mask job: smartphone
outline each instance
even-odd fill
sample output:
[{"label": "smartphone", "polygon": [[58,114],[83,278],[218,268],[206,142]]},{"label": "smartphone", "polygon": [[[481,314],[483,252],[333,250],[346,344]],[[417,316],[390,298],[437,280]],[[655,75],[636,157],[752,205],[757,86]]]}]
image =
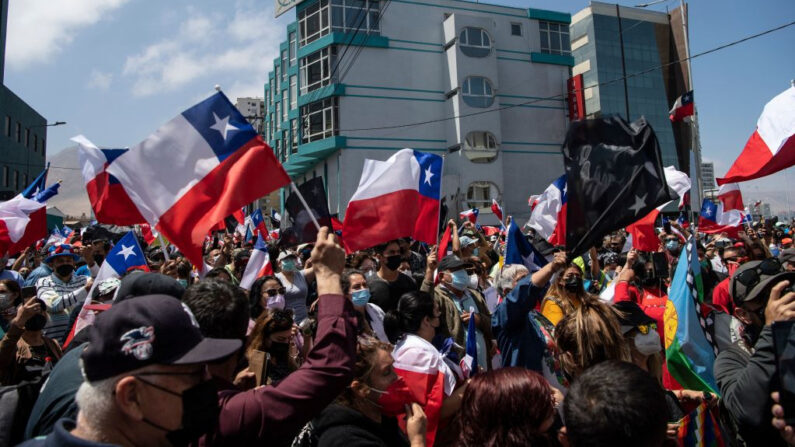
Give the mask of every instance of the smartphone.
[{"label": "smartphone", "polygon": [[659,252],[652,252],[651,255],[652,266],[655,278],[668,278],[669,274],[669,270],[668,261],[665,253]]},{"label": "smartphone", "polygon": [[784,410],[784,414],[787,425],[795,426],[795,321],[786,321],[780,322],[776,321],[772,326],[777,370],[779,378],[779,402],[782,406]]},{"label": "smartphone", "polygon": [[22,288],[21,289],[21,297],[24,301],[37,295],[35,286],[27,286]]},{"label": "smartphone", "polygon": [[249,360],[249,369],[255,373],[256,383],[256,387],[267,383],[267,371],[270,359],[270,354],[264,351],[254,350]]}]

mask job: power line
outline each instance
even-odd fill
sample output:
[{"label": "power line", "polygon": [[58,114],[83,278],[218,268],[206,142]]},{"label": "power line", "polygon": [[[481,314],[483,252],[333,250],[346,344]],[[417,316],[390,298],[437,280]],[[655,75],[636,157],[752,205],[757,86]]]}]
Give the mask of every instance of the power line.
[{"label": "power line", "polygon": [[[739,44],[786,28],[795,25],[795,20],[783,25],[769,29],[753,35],[712,48],[685,58],[663,64],[622,77],[584,87],[578,91],[583,91],[597,87],[607,85],[646,74],[672,65],[677,64],[725,49]],[[364,128],[346,129],[340,129],[339,132],[353,132],[394,129],[412,127],[446,121],[454,119],[481,115],[485,114],[550,100],[565,99],[565,93],[531,100],[521,103],[502,106],[495,109],[481,111],[424,121],[397,125]]]}]

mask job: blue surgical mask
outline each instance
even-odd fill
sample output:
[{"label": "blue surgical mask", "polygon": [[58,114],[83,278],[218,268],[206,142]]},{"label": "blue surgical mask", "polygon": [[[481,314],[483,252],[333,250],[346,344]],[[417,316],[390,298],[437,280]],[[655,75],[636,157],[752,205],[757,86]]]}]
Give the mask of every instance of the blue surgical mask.
[{"label": "blue surgical mask", "polygon": [[477,247],[473,250],[472,255],[475,256],[479,256],[479,248]]},{"label": "blue surgical mask", "polygon": [[291,271],[296,271],[296,262],[293,260],[283,260],[282,263],[282,270],[284,271],[293,272]]},{"label": "blue surgical mask", "polygon": [[363,289],[359,290],[351,292],[352,298],[352,303],[356,306],[362,306],[366,305],[369,301],[370,297],[371,297],[369,289]]},{"label": "blue surgical mask", "polygon": [[673,251],[679,249],[679,242],[674,240],[670,240],[665,243],[666,250]]},{"label": "blue surgical mask", "polygon": [[452,272],[450,272],[452,279],[451,285],[457,290],[462,291],[466,289],[469,284],[469,276],[464,269]]},{"label": "blue surgical mask", "polygon": [[177,279],[177,282],[183,286],[183,287],[187,288],[188,285],[188,281],[185,279]]}]

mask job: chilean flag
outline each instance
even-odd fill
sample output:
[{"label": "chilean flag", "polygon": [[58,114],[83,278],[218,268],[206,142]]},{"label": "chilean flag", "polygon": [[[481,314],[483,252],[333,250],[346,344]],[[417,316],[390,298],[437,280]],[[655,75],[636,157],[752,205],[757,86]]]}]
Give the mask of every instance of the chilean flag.
[{"label": "chilean flag", "polygon": [[119,157],[129,149],[100,149],[82,135],[70,139],[78,144],[78,156],[88,196],[97,221],[103,223],[124,226],[145,223],[144,219],[116,177],[108,173],[107,168]]},{"label": "chilean flag", "polygon": [[343,240],[348,253],[371,247],[383,242],[403,237],[411,237],[416,240],[435,245],[438,233],[442,164],[442,157],[409,149],[402,149],[385,161],[366,160],[358,188],[349,202],[343,225]]},{"label": "chilean flag", "polygon": [[154,231],[149,224],[141,224],[141,233],[147,245],[151,245],[155,241],[157,236]]},{"label": "chilean flag", "polygon": [[738,233],[744,220],[745,210],[743,206],[739,186],[735,183],[721,185],[719,190],[718,199],[720,199],[720,204],[715,204],[707,199],[704,200],[699,218],[699,231],[708,234],[727,232],[730,237],[738,238]]},{"label": "chilean flag", "polygon": [[548,263],[547,261],[535,248],[527,239],[512,219],[508,227],[505,252],[505,264],[518,264],[526,266],[532,272],[539,270]]},{"label": "chilean flag", "polygon": [[502,227],[503,217],[503,211],[502,209],[497,202],[495,198],[492,201],[491,210],[500,221]]},{"label": "chilean flag", "polygon": [[240,287],[246,290],[250,290],[251,285],[259,278],[264,276],[273,274],[273,269],[269,259],[268,249],[261,234],[260,235],[251,253],[251,256],[240,281]]},{"label": "chilean flag", "polygon": [[676,100],[673,106],[669,112],[669,119],[674,122],[683,120],[686,117],[694,115],[693,90],[687,92]]},{"label": "chilean flag", "polygon": [[290,184],[290,178],[276,159],[273,152],[223,93],[218,92],[175,117],[142,142],[119,156],[107,168],[108,173],[117,178],[145,220],[179,248],[194,265],[202,265],[202,243],[211,228],[230,214],[239,214],[242,207],[280,187]]},{"label": "chilean flag", "polygon": [[46,213],[46,207],[44,203],[25,198],[20,194],[10,200],[0,203],[0,255],[7,253],[12,254],[19,252],[26,247],[47,236]]},{"label": "chilean flag", "polygon": [[254,210],[250,216],[251,222],[254,227],[264,238],[268,238],[268,232],[265,224],[263,215],[261,209],[257,208],[259,209]]},{"label": "chilean flag", "polygon": [[462,220],[467,220],[472,223],[475,224],[477,221],[479,214],[479,209],[475,208],[468,210],[459,213],[459,218]]},{"label": "chilean flag", "polygon": [[720,186],[726,183],[745,181],[766,176],[795,165],[795,87],[791,87],[767,103],[757,123],[757,128],[747,142],[742,152],[731,167],[724,178],[715,179]]},{"label": "chilean flag", "polygon": [[65,343],[66,347],[70,342],[74,335],[87,326],[93,324],[94,318],[94,314],[88,307],[91,303],[91,298],[96,287],[103,281],[110,278],[120,278],[128,272],[132,270],[142,270],[148,272],[149,270],[143,251],[134,232],[130,231],[118,241],[108,253],[98,272],[88,297],[75,322]]},{"label": "chilean flag", "polygon": [[567,179],[565,174],[553,182],[537,199],[537,205],[533,208],[528,225],[544,238],[548,240],[552,245],[565,245],[566,226],[567,192]]}]

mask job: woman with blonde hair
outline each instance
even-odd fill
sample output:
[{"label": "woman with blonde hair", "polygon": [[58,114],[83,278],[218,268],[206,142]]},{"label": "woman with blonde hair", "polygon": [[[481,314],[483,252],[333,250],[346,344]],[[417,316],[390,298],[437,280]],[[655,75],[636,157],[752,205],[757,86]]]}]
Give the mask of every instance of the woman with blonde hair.
[{"label": "woman with blonde hair", "polygon": [[587,293],[583,285],[583,271],[579,266],[573,263],[568,263],[564,270],[555,277],[552,281],[549,289],[541,304],[540,310],[542,315],[548,319],[553,325],[557,325],[563,318],[579,308],[582,303],[586,300],[597,300],[597,298]]}]

